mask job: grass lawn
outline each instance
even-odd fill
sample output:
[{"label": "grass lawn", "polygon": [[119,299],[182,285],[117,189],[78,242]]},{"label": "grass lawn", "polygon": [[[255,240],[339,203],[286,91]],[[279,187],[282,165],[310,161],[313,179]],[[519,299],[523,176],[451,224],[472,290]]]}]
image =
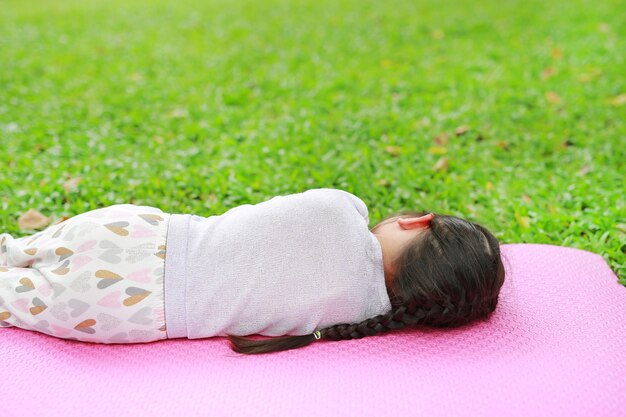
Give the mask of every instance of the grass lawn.
[{"label": "grass lawn", "polygon": [[626,286],[626,217],[624,177],[626,156],[626,17],[621,0],[510,1],[506,0],[380,1],[170,0],[44,1],[1,0],[0,5],[0,230],[17,236],[32,233],[20,230],[16,219],[30,207],[55,218],[121,202],[159,206],[164,211],[205,215],[219,214],[233,206],[318,187],[342,188],[359,196],[369,205],[371,226],[390,211],[411,208],[461,216],[485,225],[504,243],[533,242],[575,247],[601,254]]}]

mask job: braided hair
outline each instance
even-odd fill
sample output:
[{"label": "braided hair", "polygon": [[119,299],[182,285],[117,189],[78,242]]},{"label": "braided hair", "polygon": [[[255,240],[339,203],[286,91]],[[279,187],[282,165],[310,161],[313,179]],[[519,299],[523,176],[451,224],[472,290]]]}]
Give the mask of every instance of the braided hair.
[{"label": "braided hair", "polygon": [[[256,340],[240,336],[228,335],[232,350],[239,353],[254,354],[274,352],[303,347],[319,339],[338,340],[357,339],[403,328],[409,325],[424,325],[434,327],[457,327],[479,319],[486,320],[496,308],[500,290],[504,282],[505,274],[498,240],[486,229],[479,224],[450,215],[435,214],[425,232],[418,235],[406,245],[395,261],[395,279],[386,286],[392,308],[387,312],[357,323],[343,323],[334,325],[306,335],[275,337],[268,340]],[[403,210],[387,216],[379,224],[393,217],[420,217],[430,212]]]}]

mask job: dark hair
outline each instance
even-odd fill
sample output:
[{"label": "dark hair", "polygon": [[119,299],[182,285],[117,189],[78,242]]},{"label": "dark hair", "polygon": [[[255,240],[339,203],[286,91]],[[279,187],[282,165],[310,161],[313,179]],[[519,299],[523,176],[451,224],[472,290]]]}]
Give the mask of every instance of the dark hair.
[{"label": "dark hair", "polygon": [[[505,278],[505,273],[498,240],[486,229],[478,224],[455,216],[436,213],[428,228],[414,238],[398,256],[395,265],[395,277],[387,289],[392,307],[387,313],[370,318],[358,323],[343,323],[320,329],[321,339],[340,340],[361,338],[396,329],[401,329],[408,325],[425,325],[435,327],[457,327],[479,319],[487,319],[496,308],[499,294]],[[239,336],[227,335],[232,350],[239,353],[256,354],[287,350],[305,346],[317,340],[312,334],[276,337],[266,340],[257,340]],[[426,211],[403,210],[385,217],[379,224],[394,217],[417,217],[430,213]]]}]

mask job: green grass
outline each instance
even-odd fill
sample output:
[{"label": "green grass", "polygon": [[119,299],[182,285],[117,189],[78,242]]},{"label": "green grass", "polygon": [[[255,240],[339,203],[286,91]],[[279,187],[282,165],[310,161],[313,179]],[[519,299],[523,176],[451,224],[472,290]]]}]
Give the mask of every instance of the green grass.
[{"label": "green grass", "polygon": [[[621,1],[422,1],[196,1],[178,0],[38,1],[1,0],[0,11],[0,230],[19,235],[17,217],[31,207],[56,218],[119,202],[154,205],[166,211],[212,215],[234,206],[316,187],[337,187],[358,194],[369,206],[372,225],[389,212],[405,208],[424,209],[461,216],[485,225],[504,243],[533,242],[575,247],[601,254],[626,286],[625,152],[626,136],[626,18]],[[83,178],[76,189],[64,190],[63,183],[74,177]],[[441,156],[448,158],[448,169],[432,169]],[[470,127],[464,135],[453,133],[460,126]],[[437,144],[446,133],[449,141]]]}]

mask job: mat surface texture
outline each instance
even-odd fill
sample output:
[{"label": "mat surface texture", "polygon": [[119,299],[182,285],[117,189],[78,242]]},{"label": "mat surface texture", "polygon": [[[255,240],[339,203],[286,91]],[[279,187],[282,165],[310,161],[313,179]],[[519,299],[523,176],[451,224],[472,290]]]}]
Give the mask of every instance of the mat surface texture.
[{"label": "mat surface texture", "polygon": [[626,416],[626,288],[617,283],[617,277],[600,255],[578,249],[541,244],[502,244],[507,276],[496,311],[488,321],[448,330],[413,328],[350,341],[320,341],[304,348],[269,354],[246,356],[231,351],[226,338],[177,339],[132,345],[104,345],[65,340],[16,328],[0,328],[0,416],[15,417],[36,415],[55,416],[299,416],[392,416],[396,415],[467,416]]}]

